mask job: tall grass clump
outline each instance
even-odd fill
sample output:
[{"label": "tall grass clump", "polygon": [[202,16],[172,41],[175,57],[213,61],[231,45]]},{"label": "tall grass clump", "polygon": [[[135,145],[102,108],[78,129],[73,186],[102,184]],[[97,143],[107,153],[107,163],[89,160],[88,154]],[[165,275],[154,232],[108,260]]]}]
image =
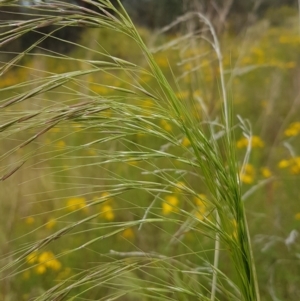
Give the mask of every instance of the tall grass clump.
[{"label": "tall grass clump", "polygon": [[[226,88],[222,63],[222,53],[214,30],[209,21],[199,13],[186,14],[174,23],[195,21],[202,30],[165,44],[162,48],[183,47],[181,43],[205,43],[210,57],[214,61],[218,76],[216,81],[217,97],[221,105],[219,110],[210,111],[201,97],[196,95],[197,85],[192,72],[202,68],[199,53],[190,63],[194,67],[177,77],[173,57],[166,58],[166,72],[172,73],[168,80],[150,48],[146,44],[121,4],[116,8],[107,0],[85,1],[97,9],[93,10],[57,1],[28,7],[26,20],[2,22],[1,44],[5,44],[47,25],[56,26],[50,34],[44,35],[27,50],[14,54],[12,59],[1,66],[1,77],[18,69],[28,72],[20,80],[1,88],[1,192],[9,204],[3,205],[3,217],[6,221],[6,231],[11,228],[1,255],[1,278],[4,298],[15,298],[22,288],[26,293],[24,300],[260,300],[255,267],[239,179],[239,168],[235,154],[232,105]],[[42,49],[43,40],[65,26],[86,26],[94,34],[99,27],[111,39],[128,39],[128,54],[121,49],[113,49],[120,57],[106,51],[96,35],[84,38],[86,45],[73,43],[76,50],[68,55]],[[180,76],[192,78],[187,84],[191,96],[186,100],[180,93],[182,82]],[[20,215],[33,226],[30,231],[22,229]],[[14,2],[5,2],[6,6],[15,6]]]}]

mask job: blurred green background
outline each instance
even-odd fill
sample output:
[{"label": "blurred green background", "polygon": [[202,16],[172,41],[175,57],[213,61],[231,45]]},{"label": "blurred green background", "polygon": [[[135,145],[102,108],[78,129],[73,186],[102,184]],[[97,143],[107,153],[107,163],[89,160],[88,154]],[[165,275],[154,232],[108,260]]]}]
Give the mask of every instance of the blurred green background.
[{"label": "blurred green background", "polygon": [[[195,20],[176,26],[167,32],[159,33],[159,29],[191,9],[200,11],[212,20],[220,39],[228,93],[233,103],[235,124],[242,119],[252,132],[252,152],[244,173],[240,175],[257,267],[262,300],[300,300],[300,247],[298,235],[300,220],[300,107],[300,51],[299,12],[296,1],[142,1],[128,0],[123,3],[138,26],[141,36],[153,52],[156,62],[173,85],[182,101],[190,106],[199,122],[205,113],[214,121],[220,115],[219,70],[210,46],[201,37],[202,26]],[[154,197],[150,192],[129,190],[121,195],[110,191],[110,177],[139,179],[148,166],[149,162],[133,158],[127,162],[109,163],[109,150],[138,150],[136,145],[141,144],[159,149],[166,147],[164,142],[136,131],[126,145],[117,141],[108,141],[100,145],[82,146],[108,135],[95,123],[88,124],[76,118],[53,128],[23,149],[16,148],[35,133],[29,126],[26,132],[17,132],[8,137],[1,133],[1,171],[7,165],[34,154],[20,170],[0,184],[0,246],[1,259],[4,264],[11,260],[10,254],[27,248],[32,243],[78,220],[91,217],[87,223],[83,223],[57,243],[52,243],[46,248],[29,255],[17,271],[12,271],[12,278],[2,273],[0,300],[27,300],[69,277],[81,277],[81,271],[95,266],[95,262],[110,262],[111,250],[122,252],[154,252],[176,256],[182,254],[196,265],[203,265],[197,254],[186,250],[200,250],[209,248],[211,241],[202,235],[201,229],[182,233],[181,244],[171,243],[179,228],[173,223],[144,224],[142,233],[134,221],[141,219]],[[99,60],[104,58],[103,52],[145,67],[146,62],[139,49],[126,36],[104,29],[89,28],[80,30],[70,27],[61,32],[59,38],[68,38],[75,43],[71,45],[52,39],[24,59],[0,78],[1,100],[9,96],[9,86],[42,76],[87,68],[80,59]],[[51,108],[57,104],[70,105],[86,101],[86,94],[92,99],[103,98],[117,102],[121,92],[107,86],[129,89],[128,82],[132,80],[126,72],[118,70],[110,72],[96,72],[53,92],[44,93],[37,101],[25,102],[5,109],[5,117],[1,118],[1,125],[12,116],[30,109]],[[193,167],[189,167],[190,174],[179,175],[176,187],[168,187],[169,192],[162,193],[151,210],[152,217],[181,218],[176,206],[191,212],[194,208],[186,203],[185,187],[195,189],[199,195],[192,200],[199,215],[208,210],[202,203],[208,193],[201,180],[192,176]],[[1,49],[2,64],[36,39],[36,35],[28,34],[26,39],[19,39]],[[242,164],[248,144],[240,128],[235,127],[237,159]],[[164,118],[155,122],[162,130],[175,136],[181,134],[175,124]],[[119,229],[115,235],[99,241],[77,252],[87,242],[105,234],[110,227]],[[170,159],[155,162],[162,169],[182,169],[181,164]],[[136,79],[155,91],[156,81],[145,73]],[[146,97],[142,103],[137,103],[145,115],[150,115],[154,102]],[[110,287],[95,290],[86,297],[93,301],[109,293]],[[119,111],[105,110],[98,115],[102,125],[106,118],[122,113],[121,106]],[[220,264],[222,268],[230,270],[226,256],[221,255]],[[180,38],[191,31],[199,33],[198,38],[187,37],[180,43]],[[154,173],[144,176],[151,181],[161,181],[159,176]],[[118,300],[141,300],[133,293]],[[179,136],[182,146],[189,149],[188,138]],[[107,156],[107,163],[97,167],[98,158]],[[132,227],[121,228],[122,222],[132,222]],[[134,96],[128,95],[126,100],[135,104]],[[91,51],[78,47],[76,43],[87,46]],[[160,273],[167,273],[169,262],[165,262],[166,267]],[[153,266],[148,266],[150,283]],[[189,285],[200,286],[196,280]],[[138,281],[138,273],[131,277]],[[173,149],[174,154],[183,150]],[[173,300],[185,300],[175,296]],[[56,52],[63,53],[55,57]],[[89,205],[100,200],[96,205]],[[84,291],[84,286],[77,291]]]}]

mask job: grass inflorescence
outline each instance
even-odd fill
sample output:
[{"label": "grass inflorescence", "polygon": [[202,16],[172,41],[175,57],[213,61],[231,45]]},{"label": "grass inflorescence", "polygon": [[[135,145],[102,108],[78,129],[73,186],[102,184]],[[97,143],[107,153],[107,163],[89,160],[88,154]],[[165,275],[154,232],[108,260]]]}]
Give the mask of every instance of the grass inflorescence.
[{"label": "grass inflorescence", "polygon": [[[241,101],[244,108],[253,108],[232,93],[247,95],[248,87],[238,83],[243,75],[250,83],[252,74],[259,67],[266,73],[266,65],[287,70],[294,68],[297,62],[283,62],[278,54],[267,58],[259,45],[242,58],[243,49],[232,50],[231,57],[241,66],[234,68],[208,19],[200,13],[188,13],[161,31],[165,32],[180,22],[195,22],[200,28],[180,38],[162,35],[150,46],[146,41],[152,34],[144,29],[137,30],[121,3],[116,9],[109,0],[86,1],[99,9],[94,11],[55,1],[49,6],[33,6],[26,21],[1,23],[6,32],[0,36],[0,43],[5,43],[48,24],[57,26],[53,32],[66,26],[86,26],[93,39],[83,38],[81,42],[73,43],[75,50],[68,55],[38,48],[45,36],[1,66],[2,74],[0,108],[1,112],[0,137],[2,143],[0,159],[1,198],[5,198],[2,211],[5,216],[5,241],[1,257],[0,279],[3,284],[2,298],[21,298],[28,300],[260,300],[258,278],[244,203],[264,187],[269,194],[275,179],[270,163],[276,160],[279,173],[282,169],[292,177],[300,173],[298,157],[292,143],[300,132],[299,121],[283,123],[284,145],[290,157],[278,156],[273,147],[263,160],[257,150],[266,150],[266,143],[252,128],[251,123],[240,116],[236,119],[233,108],[238,111]],[[257,244],[263,242],[266,250],[274,243],[271,236],[258,236]],[[284,242],[289,249],[294,244],[297,234],[295,230]],[[274,297],[274,279],[271,273],[269,291]],[[284,39],[280,37],[280,44],[295,43],[292,37]],[[262,104],[269,109],[274,105],[271,100]],[[37,12],[45,12],[38,18],[32,18]],[[277,135],[273,140],[274,145],[280,140]],[[260,166],[259,173],[252,160]],[[264,40],[261,47],[269,48]],[[274,39],[272,31],[269,36]]]}]

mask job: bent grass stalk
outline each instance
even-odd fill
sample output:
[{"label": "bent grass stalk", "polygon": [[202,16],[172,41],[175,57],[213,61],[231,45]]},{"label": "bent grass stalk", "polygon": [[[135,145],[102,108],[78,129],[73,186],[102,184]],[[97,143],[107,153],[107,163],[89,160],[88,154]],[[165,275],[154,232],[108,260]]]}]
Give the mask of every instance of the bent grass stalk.
[{"label": "bent grass stalk", "polygon": [[[232,300],[259,301],[259,293],[246,216],[241,196],[232,130],[232,104],[228,101],[223,72],[221,50],[214,30],[209,21],[200,13],[184,15],[183,21],[196,15],[209,29],[212,39],[206,38],[216,53],[220,74],[220,92],[223,103],[223,114],[218,125],[222,133],[219,138],[215,138],[215,124],[208,122],[208,129],[196,119],[187,105],[178,98],[173,87],[178,84],[169,82],[146,45],[120,2],[118,11],[109,1],[99,0],[98,2],[86,1],[99,9],[102,14],[55,1],[49,8],[42,6],[45,16],[16,24],[3,24],[3,29],[11,26],[12,30],[1,35],[1,43],[40,27],[46,22],[61,27],[74,24],[105,28],[128,37],[139,47],[147,62],[147,67],[110,55],[103,51],[94,51],[100,59],[87,60],[51,53],[46,57],[84,66],[84,70],[75,70],[33,79],[2,89],[1,109],[5,117],[5,122],[0,127],[3,134],[1,138],[4,142],[15,135],[20,141],[0,157],[1,161],[18,152],[28,150],[18,164],[7,164],[1,171],[3,185],[25,167],[29,171],[44,164],[53,165],[38,176],[34,175],[22,182],[28,185],[42,177],[52,179],[69,170],[70,175],[62,177],[71,190],[81,190],[93,176],[98,180],[90,186],[96,191],[108,191],[110,199],[119,197],[127,205],[121,210],[137,215],[136,220],[106,223],[93,226],[93,220],[100,214],[94,214],[70,223],[38,242],[28,244],[6,256],[1,272],[9,271],[5,278],[12,278],[19,274],[28,255],[72,236],[84,234],[87,240],[69,251],[58,254],[57,258],[90,249],[91,245],[118,235],[127,229],[138,225],[140,233],[145,230],[144,225],[153,225],[163,233],[170,236],[170,245],[183,247],[186,253],[174,252],[167,256],[154,252],[124,252],[112,251],[108,254],[99,254],[111,262],[101,263],[98,267],[78,273],[41,294],[34,300],[71,300],[94,290],[99,286],[111,288],[108,296],[111,300],[127,296],[138,296],[144,300],[169,300],[170,296],[178,294],[185,300],[192,298],[199,300]],[[61,153],[56,150],[46,148],[39,139],[59,125],[69,128],[64,137],[71,139],[70,125],[75,122],[81,125],[79,132],[87,133],[83,144],[74,138],[74,143]],[[88,88],[85,93],[81,88],[87,84],[85,77],[101,72],[116,76],[115,72],[122,72],[125,78],[120,79],[126,87],[100,83],[102,88],[113,90],[111,96],[100,96]],[[197,180],[205,185],[209,195],[205,201],[209,211],[201,218],[197,218],[195,206],[191,200],[199,195],[196,188],[191,185],[179,188],[177,183],[184,175],[193,175]],[[209,249],[197,250],[182,239],[183,234],[191,230],[202,233],[214,242],[214,254],[212,262],[209,256]],[[157,210],[157,200],[163,201],[162,194],[171,193],[173,189],[178,190],[189,206],[178,207],[174,198],[164,207],[177,213],[174,217],[161,216]],[[224,274],[218,264],[220,252],[227,250],[236,271],[234,275]],[[43,40],[43,38],[1,68],[2,72],[6,73]],[[141,191],[153,199],[147,205],[141,205],[125,196],[133,191],[137,197]],[[190,253],[203,263],[203,273],[180,258]],[[142,161],[136,169],[142,177],[120,169],[117,165]],[[98,201],[78,206],[74,213],[78,213],[85,207],[87,211],[107,201],[108,197],[102,197]],[[155,89],[137,80],[141,74],[150,75],[155,82]],[[82,152],[98,145],[94,161],[87,161]],[[135,135],[148,136],[151,143],[138,143],[131,138]],[[159,120],[169,123],[177,130],[176,134],[165,129],[159,125]],[[63,221],[71,215],[62,212],[65,208],[58,208],[53,211],[61,214],[58,220]],[[181,229],[171,235],[166,228],[166,224],[174,224]],[[151,99],[151,110],[140,105],[145,97]],[[72,161],[72,166],[57,165],[55,160]],[[52,194],[60,193],[59,183],[53,182]],[[182,175],[178,176],[177,162],[185,165]],[[50,15],[55,8],[60,9],[60,17]],[[183,136],[189,141],[190,147],[182,146]],[[94,238],[95,229],[107,232]],[[100,170],[104,175],[96,175],[89,168]],[[74,13],[64,15],[63,9],[73,9]],[[173,278],[172,286],[167,280],[169,272]],[[137,209],[143,212],[138,219]],[[186,281],[180,278],[179,273],[185,276]],[[18,110],[8,111],[13,106]],[[58,97],[61,104],[52,97]],[[138,273],[145,275],[139,279]],[[160,167],[163,161],[166,168]],[[86,51],[90,50],[77,45]],[[167,246],[162,240],[161,245]],[[42,57],[47,55],[35,54]],[[156,139],[159,143],[152,143]]]}]

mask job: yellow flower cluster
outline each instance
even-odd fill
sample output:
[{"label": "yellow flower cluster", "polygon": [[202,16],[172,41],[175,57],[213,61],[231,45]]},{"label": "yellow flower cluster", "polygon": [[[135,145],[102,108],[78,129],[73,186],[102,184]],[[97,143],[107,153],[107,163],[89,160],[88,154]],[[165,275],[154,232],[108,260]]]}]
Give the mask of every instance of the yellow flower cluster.
[{"label": "yellow flower cluster", "polygon": [[26,258],[26,262],[31,265],[36,264],[35,271],[38,274],[44,274],[47,270],[51,269],[49,270],[57,271],[61,269],[61,263],[55,258],[54,254],[50,251],[46,251],[39,254],[38,252],[34,252],[27,256]]},{"label": "yellow flower cluster", "polygon": [[[166,195],[162,204],[162,212],[164,215],[168,215],[174,212],[178,212],[179,199],[177,195],[176,194]],[[193,198],[197,208],[193,213],[197,219],[202,220],[203,220],[205,213],[207,210],[206,200],[206,196],[203,194],[199,194]],[[182,182],[178,182],[176,185],[175,192],[179,192],[184,190],[185,184]]]},{"label": "yellow flower cluster", "polygon": [[74,211],[82,209],[85,210],[87,209],[86,199],[83,197],[73,197],[75,198],[70,198],[67,202],[67,209],[70,211]]},{"label": "yellow flower cluster", "polygon": [[122,237],[130,240],[134,239],[135,235],[133,230],[131,229],[133,228],[128,228],[124,230],[121,235]]},{"label": "yellow flower cluster", "polygon": [[187,63],[183,65],[183,67],[184,71],[191,71],[193,69],[193,65],[191,63]]},{"label": "yellow flower cluster", "polygon": [[106,204],[102,206],[101,212],[101,216],[105,219],[109,221],[110,221],[114,220],[115,216],[112,205]]},{"label": "yellow flower cluster", "polygon": [[25,223],[29,225],[33,224],[35,221],[34,217],[30,216],[25,219]]},{"label": "yellow flower cluster", "polygon": [[294,157],[290,159],[285,159],[280,161],[278,165],[278,167],[282,169],[287,168],[289,168],[290,173],[294,175],[299,174],[300,174],[300,157]]},{"label": "yellow flower cluster", "polygon": [[61,140],[59,141],[55,144],[55,147],[58,149],[63,149],[67,146],[66,145],[65,141]]},{"label": "yellow flower cluster", "polygon": [[187,187],[184,182],[180,181],[176,183],[174,188],[174,192],[179,193],[180,193],[186,190],[187,188]]},{"label": "yellow flower cluster", "polygon": [[155,107],[155,103],[152,99],[148,98],[148,99],[143,100],[141,104],[141,108],[143,109],[142,114],[145,116],[150,116],[152,113],[154,105]]},{"label": "yellow flower cluster", "polygon": [[145,99],[142,104],[143,109],[144,108],[148,108],[146,109],[151,108],[155,105],[153,104],[155,104],[153,100],[149,98],[150,99]]},{"label": "yellow flower cluster", "polygon": [[300,43],[300,39],[298,35],[281,35],[279,38],[279,43],[282,44],[286,44],[299,45]]},{"label": "yellow flower cluster", "polygon": [[264,143],[260,137],[253,135],[255,136],[251,136],[250,139],[248,139],[245,137],[244,137],[237,141],[237,145],[236,143],[237,148],[244,148],[248,147],[250,141],[252,149],[253,148],[260,148],[264,147]]},{"label": "yellow flower cluster", "polygon": [[240,173],[240,178],[241,182],[246,183],[244,184],[249,184],[253,183],[255,175],[255,170],[252,164],[246,164],[244,168],[244,172],[242,173]]},{"label": "yellow flower cluster", "polygon": [[52,218],[50,218],[47,223],[46,226],[47,229],[52,229],[56,224],[56,219]]},{"label": "yellow flower cluster", "polygon": [[111,194],[108,192],[103,192],[101,195],[101,199],[103,199],[106,201],[101,207],[100,212],[100,216],[108,221],[111,221],[115,219],[115,216],[113,208],[111,202],[112,204],[113,198],[112,199]]},{"label": "yellow flower cluster", "polygon": [[187,99],[190,93],[188,92],[190,91],[185,90],[184,91],[180,91],[176,92],[176,96],[177,98],[182,100]]},{"label": "yellow flower cluster", "polygon": [[297,136],[300,132],[300,122],[295,122],[291,123],[289,127],[284,131],[285,136],[289,137],[293,136]]},{"label": "yellow flower cluster", "polygon": [[178,210],[176,207],[178,206],[179,201],[176,195],[169,195],[165,197],[165,200],[162,205],[162,211],[164,215],[167,215]]},{"label": "yellow flower cluster", "polygon": [[272,173],[268,167],[262,167],[260,170],[263,177],[266,178],[270,178],[272,175]]},{"label": "yellow flower cluster", "polygon": [[162,68],[165,68],[169,66],[169,62],[166,56],[165,56],[159,55],[161,56],[156,56],[155,60],[158,66]]},{"label": "yellow flower cluster", "polygon": [[170,132],[172,131],[172,127],[170,123],[169,122],[165,120],[161,120],[160,125],[161,123],[162,128],[167,131]]},{"label": "yellow flower cluster", "polygon": [[191,145],[189,144],[191,144],[189,139],[186,137],[184,137],[181,142],[182,146],[187,147]]},{"label": "yellow flower cluster", "polygon": [[0,88],[2,88],[14,85],[25,81],[28,80],[28,72],[27,68],[20,68],[13,71],[9,72],[5,74],[5,76],[1,78],[0,84]]}]

